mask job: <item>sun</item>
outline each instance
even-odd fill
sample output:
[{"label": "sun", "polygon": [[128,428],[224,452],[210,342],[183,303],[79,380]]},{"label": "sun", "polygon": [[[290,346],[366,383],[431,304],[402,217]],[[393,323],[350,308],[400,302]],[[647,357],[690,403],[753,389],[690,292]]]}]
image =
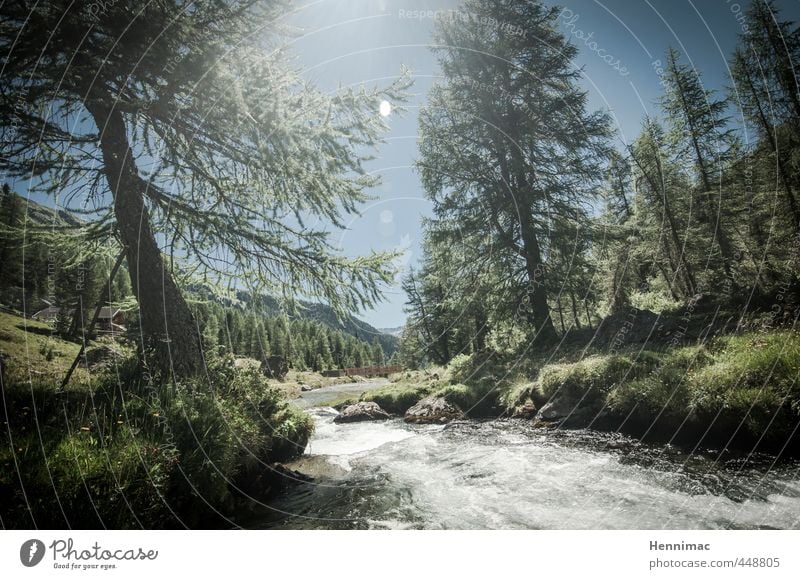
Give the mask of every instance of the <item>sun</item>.
[{"label": "sun", "polygon": [[379,108],[380,116],[387,117],[391,114],[392,110],[392,106],[390,102],[384,99],[380,104]]}]

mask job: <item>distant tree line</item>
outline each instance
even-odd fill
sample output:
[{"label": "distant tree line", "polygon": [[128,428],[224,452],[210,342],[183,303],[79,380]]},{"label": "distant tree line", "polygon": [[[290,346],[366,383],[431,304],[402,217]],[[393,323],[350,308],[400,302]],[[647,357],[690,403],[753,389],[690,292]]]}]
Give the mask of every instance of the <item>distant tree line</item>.
[{"label": "distant tree line", "polygon": [[201,327],[205,348],[221,346],[231,353],[260,360],[275,355],[285,358],[291,367],[297,370],[321,371],[335,368],[358,367],[384,364],[386,356],[382,347],[377,341],[370,343],[316,321],[299,318],[290,319],[283,316],[266,316],[242,309],[205,301],[195,307],[195,315]]}]

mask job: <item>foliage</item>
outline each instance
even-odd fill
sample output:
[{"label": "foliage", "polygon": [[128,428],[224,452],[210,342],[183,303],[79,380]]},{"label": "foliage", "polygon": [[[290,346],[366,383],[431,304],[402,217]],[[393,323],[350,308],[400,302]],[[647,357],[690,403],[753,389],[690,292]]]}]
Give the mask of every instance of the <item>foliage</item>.
[{"label": "foliage", "polygon": [[289,318],[285,315],[272,314],[252,303],[246,308],[223,305],[215,301],[204,301],[194,305],[195,316],[204,336],[206,349],[211,349],[221,346],[229,353],[261,361],[272,355],[282,356],[296,371],[312,370],[317,372],[334,368],[358,367],[383,364],[387,356],[378,340],[371,343],[366,341],[367,333],[362,340],[342,330],[335,330],[323,322],[301,317]]},{"label": "foliage", "polygon": [[[565,239],[584,238],[609,133],[608,116],[586,110],[587,95],[578,82],[581,71],[571,63],[577,50],[557,29],[558,10],[537,2],[468,0],[462,8],[463,18],[438,20],[434,44],[444,79],[431,90],[428,103],[420,113],[420,158],[418,165],[426,193],[433,203],[435,218],[427,224],[424,267],[417,280],[412,273],[406,284],[413,324],[422,331],[430,358],[441,364],[457,353],[482,350],[488,330],[500,320],[527,325],[545,342],[555,337],[548,299],[560,295],[560,288],[570,276],[583,277],[585,264],[572,261]],[[497,29],[513,29],[524,21],[526,34],[500,34]],[[582,283],[576,280],[568,288],[573,294]]]},{"label": "foliage", "polygon": [[[269,476],[272,463],[290,459],[302,453],[313,427],[309,417],[286,402],[259,373],[236,371],[228,360],[210,360],[210,385],[187,381],[166,389],[146,381],[133,359],[121,366],[119,376],[128,385],[122,388],[113,375],[94,388],[81,387],[59,392],[44,383],[4,382],[3,410],[13,417],[0,460],[3,464],[0,485],[4,499],[1,516],[7,528],[32,526],[94,528],[103,525],[114,528],[202,526],[230,525],[230,517],[255,499],[263,500],[277,482]],[[247,483],[255,477],[261,477],[256,489]],[[27,508],[25,496],[34,501]]]},{"label": "foliage", "polygon": [[[782,17],[772,0],[752,2],[730,67],[731,87],[727,95],[706,89],[700,73],[674,48],[654,63],[663,90],[658,100],[661,116],[644,117],[640,134],[618,151],[611,148],[602,114],[587,112],[570,63],[576,54],[553,24],[554,11],[540,2],[473,0],[464,4],[465,18],[439,23],[436,50],[444,74],[420,116],[420,173],[428,195],[434,203],[434,218],[426,222],[422,266],[405,279],[409,324],[400,349],[415,367],[431,362],[443,365],[461,354],[485,358],[485,351],[519,360],[558,354],[563,345],[610,346],[610,337],[594,330],[611,317],[624,317],[632,308],[656,312],[680,326],[680,312],[692,312],[698,300],[717,305],[724,312],[739,311],[739,325],[759,316],[769,317],[771,328],[795,327],[800,306],[800,203],[796,197],[800,186],[800,106],[794,81],[800,53],[800,29]],[[524,35],[493,34],[493,26],[513,28],[521,20],[531,24]],[[741,116],[747,126],[734,126],[729,118]],[[577,130],[566,116],[584,119]],[[561,343],[540,338],[559,333]],[[559,74],[559,82],[547,82],[552,74]]]},{"label": "foliage", "polygon": [[[141,332],[152,355],[149,364],[165,375],[190,376],[202,371],[201,341],[179,287],[188,281],[221,285],[235,278],[255,289],[286,297],[328,301],[342,314],[377,302],[381,287],[392,280],[391,254],[376,253],[351,259],[332,247],[326,225],[342,227],[347,215],[355,213],[379,179],[364,168],[387,125],[378,113],[380,101],[390,99],[399,111],[409,81],[401,72],[396,82],[382,89],[341,88],[332,95],[315,88],[293,67],[286,55],[287,32],[279,23],[285,2],[195,2],[189,11],[183,1],[167,0],[148,4],[119,0],[102,7],[86,3],[65,12],[57,3],[1,5],[0,46],[5,57],[0,95],[0,167],[9,177],[31,183],[29,193],[61,198],[67,206],[91,207],[85,228],[97,239],[111,240],[125,251],[133,290],[139,303]],[[181,336],[166,347],[167,331]],[[50,38],[43,52],[41,38]],[[309,228],[316,219],[324,225]]]}]

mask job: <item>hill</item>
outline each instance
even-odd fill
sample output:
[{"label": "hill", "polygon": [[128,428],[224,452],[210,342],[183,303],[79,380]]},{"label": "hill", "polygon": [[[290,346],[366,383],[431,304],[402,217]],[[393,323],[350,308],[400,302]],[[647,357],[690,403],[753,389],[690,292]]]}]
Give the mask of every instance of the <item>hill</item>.
[{"label": "hill", "polygon": [[[324,304],[300,301],[297,310],[295,317],[299,319],[305,319],[321,323],[330,328],[347,334],[367,343],[378,343],[387,356],[391,356],[398,348],[399,340],[397,336],[387,334],[350,314],[341,320],[332,308]],[[278,301],[270,296],[260,296],[256,299],[248,292],[238,292],[238,299],[243,303],[258,308],[263,315],[273,317],[280,315],[283,311]]]},{"label": "hill", "polygon": [[400,338],[404,330],[405,326],[396,326],[398,327],[384,328],[378,328],[379,331],[385,334]]},{"label": "hill", "polygon": [[[22,267],[8,268],[0,286],[0,304],[19,310],[26,309],[30,315],[45,305],[41,300],[44,296],[47,283],[46,251],[39,256],[28,251],[25,260],[26,296],[22,300]],[[388,335],[352,315],[340,320],[329,306],[317,303],[301,302],[296,314],[297,319],[314,321],[370,344],[378,343],[388,357],[397,350],[398,340],[396,336]],[[57,210],[24,198],[10,191],[3,201],[3,219],[13,226],[20,227],[27,225],[48,226],[79,226],[83,220],[66,210]],[[242,291],[236,296],[246,311],[256,305],[259,315],[266,317],[278,317],[282,312],[278,299],[268,296],[262,296],[256,300],[247,292]],[[21,239],[7,239],[8,249],[5,261],[20,261],[13,252],[21,245]],[[234,305],[215,296],[201,288],[188,288],[189,292],[200,294],[227,307]],[[30,273],[35,272],[43,275],[35,276]]]}]

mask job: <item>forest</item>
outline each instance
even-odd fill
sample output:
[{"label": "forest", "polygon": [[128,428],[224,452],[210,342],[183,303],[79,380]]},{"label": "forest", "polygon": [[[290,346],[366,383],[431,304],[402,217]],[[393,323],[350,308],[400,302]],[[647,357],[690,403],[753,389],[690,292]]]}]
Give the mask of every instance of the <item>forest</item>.
[{"label": "forest", "polygon": [[[285,51],[290,35],[280,24],[284,1],[155,0],[146,4],[120,0],[105,5],[19,2],[1,4],[0,165],[5,183],[0,206],[0,370],[4,443],[0,449],[0,525],[4,528],[232,528],[273,517],[272,502],[318,475],[301,471],[316,430],[330,444],[333,417],[364,406],[391,426],[355,438],[359,442],[398,429],[390,443],[437,434],[418,425],[451,423],[432,447],[444,449],[466,429],[521,429],[523,438],[567,431],[630,437],[601,439],[602,451],[646,444],[723,452],[767,453],[775,462],[800,455],[800,338],[796,333],[800,302],[800,97],[797,89],[800,31],[771,0],[753,0],[729,64],[728,90],[711,91],[685,55],[671,47],[654,62],[662,94],[634,139],[623,143],[607,110],[592,110],[575,46],[558,25],[562,8],[534,0],[463,0],[458,18],[436,20],[430,47],[441,72],[419,111],[415,171],[433,211],[423,218],[423,255],[401,280],[408,318],[398,342],[354,317],[378,305],[398,278],[397,252],[372,250],[353,257],[336,246],[331,232],[345,230],[383,180],[371,167],[389,127],[383,103],[400,110],[412,97],[413,74],[404,69],[381,85],[342,85],[332,93],[309,83]],[[240,360],[263,361],[279,355],[296,374],[391,363],[405,368],[384,382],[343,384],[322,410],[302,405],[284,381]],[[371,502],[363,497],[423,468],[415,462],[390,476],[373,464],[353,487],[320,484],[313,489],[321,513],[345,497],[344,515]],[[125,314],[124,336],[98,335],[99,306],[113,306]],[[433,460],[432,478],[471,462],[460,456]],[[413,492],[404,487],[376,500],[394,514],[393,500]],[[51,325],[33,316],[48,305],[60,308]],[[452,489],[485,473],[442,482]],[[482,459],[505,457],[493,446]],[[354,525],[366,525],[375,515],[368,511]],[[510,461],[522,474],[527,457]]]},{"label": "forest", "polygon": [[[644,309],[678,319],[690,310],[718,308],[731,329],[758,322],[760,327],[792,327],[797,318],[800,211],[798,204],[798,126],[800,115],[795,76],[800,36],[794,24],[772,18],[780,13],[772,3],[754,2],[747,19],[751,24],[730,60],[729,92],[721,94],[705,88],[701,75],[673,48],[655,62],[663,90],[656,115],[643,119],[640,133],[630,144],[616,145],[608,114],[588,110],[580,72],[572,63],[577,50],[552,26],[559,9],[513,2],[470,3],[475,13],[501,22],[526,21],[533,27],[529,36],[493,37],[478,24],[440,26],[437,39],[443,47],[436,50],[446,80],[435,88],[420,119],[421,146],[418,167],[435,214],[425,225],[425,262],[404,281],[410,318],[403,344],[404,361],[410,365],[445,364],[458,355],[483,351],[539,349],[587,328],[591,336],[604,319]],[[493,56],[480,56],[451,46],[489,52]],[[547,40],[547,49],[528,37]]]}]

